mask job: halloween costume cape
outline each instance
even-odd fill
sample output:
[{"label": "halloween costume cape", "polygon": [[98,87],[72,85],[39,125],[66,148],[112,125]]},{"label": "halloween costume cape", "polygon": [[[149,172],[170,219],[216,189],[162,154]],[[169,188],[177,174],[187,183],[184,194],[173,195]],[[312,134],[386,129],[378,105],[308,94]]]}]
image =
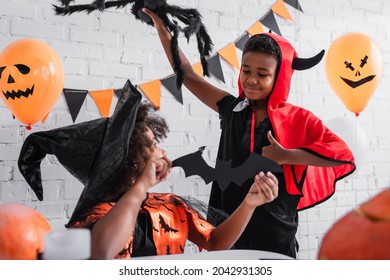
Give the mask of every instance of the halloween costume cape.
[{"label": "halloween costume cape", "polygon": [[[187,201],[182,198],[170,193],[148,193],[147,197],[141,207],[144,212],[138,215],[133,237],[130,237],[124,248],[115,258],[124,258],[140,256],[157,255],[180,254],[184,252],[185,245],[188,238],[190,221],[194,228],[206,241],[210,239],[214,226],[206,221],[196,210],[189,206]],[[116,203],[99,203],[78,217],[73,224],[68,226],[72,228],[92,228],[95,223],[101,218],[105,216]]]},{"label": "halloween costume cape", "polygon": [[[269,117],[274,133],[275,138],[285,149],[302,149],[318,157],[343,164],[338,166],[330,167],[305,166],[301,165],[283,165],[287,191],[290,195],[299,195],[301,196],[297,209],[302,210],[317,205],[332,196],[335,191],[335,185],[337,181],[352,173],[355,169],[354,158],[352,153],[347,145],[344,141],[323,125],[322,121],[309,111],[294,105],[287,103],[290,90],[291,78],[294,70],[304,70],[309,68],[319,62],[323,54],[312,58],[313,62],[308,59],[299,58],[295,50],[287,40],[277,34],[266,33],[255,36],[269,36],[274,39],[280,48],[281,56],[279,60],[274,88],[269,97],[267,108]],[[239,80],[239,97],[246,98]]]}]

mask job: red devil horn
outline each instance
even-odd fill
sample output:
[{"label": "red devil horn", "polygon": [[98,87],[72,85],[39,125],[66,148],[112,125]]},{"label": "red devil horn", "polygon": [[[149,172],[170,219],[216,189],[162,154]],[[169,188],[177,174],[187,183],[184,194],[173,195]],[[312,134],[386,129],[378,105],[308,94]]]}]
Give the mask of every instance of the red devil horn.
[{"label": "red devil horn", "polygon": [[324,56],[325,50],[323,50],[316,55],[310,58],[300,58],[298,57],[294,58],[292,64],[292,68],[295,70],[305,70],[309,69],[314,66],[318,64]]}]

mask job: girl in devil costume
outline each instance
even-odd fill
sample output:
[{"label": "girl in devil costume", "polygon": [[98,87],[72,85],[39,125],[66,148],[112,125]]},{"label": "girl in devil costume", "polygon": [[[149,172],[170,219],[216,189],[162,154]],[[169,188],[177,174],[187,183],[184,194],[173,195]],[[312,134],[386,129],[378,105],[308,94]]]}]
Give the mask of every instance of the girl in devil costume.
[{"label": "girl in devil costume", "polygon": [[[184,85],[201,101],[220,115],[222,132],[217,156],[219,160],[232,160],[232,167],[239,166],[246,160],[250,153],[255,152],[278,163],[283,167],[284,173],[279,175],[279,196],[274,201],[257,208],[244,232],[235,244],[235,249],[253,249],[270,251],[284,254],[295,258],[298,247],[295,236],[298,228],[298,211],[317,205],[333,195],[337,181],[352,173],[355,169],[354,159],[352,153],[344,141],[322,124],[321,120],[307,110],[287,103],[291,78],[294,70],[305,70],[317,64],[322,59],[323,51],[311,59],[301,59],[287,40],[277,34],[256,34],[247,41],[243,50],[241,70],[239,76],[239,97],[232,96],[227,92],[214,86],[198,75],[180,50],[180,57],[184,74]],[[240,187],[233,183],[223,191],[218,187],[217,181],[213,183],[209,202],[211,206],[219,208],[231,214],[235,211],[253,182],[249,180]],[[171,64],[173,63],[170,46],[172,36],[157,15],[149,10],[143,9],[153,20],[163,47]]]}]

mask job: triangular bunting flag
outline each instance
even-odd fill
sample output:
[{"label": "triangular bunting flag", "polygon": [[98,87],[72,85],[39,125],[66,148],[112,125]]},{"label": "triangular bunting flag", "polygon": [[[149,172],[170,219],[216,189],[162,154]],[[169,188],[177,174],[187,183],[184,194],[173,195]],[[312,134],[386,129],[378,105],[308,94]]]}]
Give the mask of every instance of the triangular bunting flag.
[{"label": "triangular bunting flag", "polygon": [[251,35],[253,35],[257,34],[264,33],[264,30],[261,23],[260,22],[259,20],[258,22],[257,22],[251,27],[246,31]]},{"label": "triangular bunting flag", "polygon": [[154,106],[158,109],[160,109],[161,89],[161,81],[159,80],[154,80],[156,81],[149,82],[144,84],[138,85],[139,87]]},{"label": "triangular bunting flag", "polygon": [[303,12],[303,11],[300,5],[298,0],[285,0],[283,1],[295,8],[302,12]]},{"label": "triangular bunting flag", "polygon": [[103,117],[108,117],[110,113],[110,111],[112,100],[114,93],[114,89],[106,89],[108,90],[89,91],[89,92]]},{"label": "triangular bunting flag", "polygon": [[49,111],[42,119],[41,122],[44,124],[46,121],[50,113]]},{"label": "triangular bunting flag", "polygon": [[115,89],[114,91],[115,95],[119,98],[121,93],[123,89],[121,88],[119,89]]},{"label": "triangular bunting flag", "polygon": [[234,43],[230,43],[224,48],[217,52],[221,56],[229,63],[234,67],[239,70],[240,69],[239,62],[237,56],[235,45]]},{"label": "triangular bunting flag", "polygon": [[245,33],[245,34],[241,36],[241,38],[237,41],[235,42],[235,46],[242,51],[243,50],[246,43],[250,37],[249,37],[248,33]]},{"label": "triangular bunting flag", "polygon": [[199,76],[203,77],[204,76],[203,74],[203,70],[202,65],[200,62],[193,65],[194,72],[195,71]]},{"label": "triangular bunting flag", "polygon": [[283,0],[277,0],[277,2],[271,7],[272,11],[285,19],[292,21],[293,21],[291,16],[287,9],[285,3],[284,4]]},{"label": "triangular bunting flag", "polygon": [[220,80],[225,83],[224,77],[221,64],[219,57],[219,55],[214,55],[214,56],[207,60],[209,65],[209,69],[210,73]]},{"label": "triangular bunting flag", "polygon": [[264,17],[260,20],[262,24],[266,26],[273,31],[280,35],[281,35],[281,33],[280,31],[274,15],[271,9]]},{"label": "triangular bunting flag", "polygon": [[173,75],[166,78],[161,80],[161,81],[163,85],[176,99],[176,100],[182,104],[183,104],[183,100],[182,93],[181,89],[177,88],[176,82],[177,76],[175,75]]},{"label": "triangular bunting flag", "polygon": [[68,106],[73,122],[74,123],[79,113],[79,112],[88,92],[87,90],[83,90],[71,89],[64,88],[63,90],[64,96]]}]

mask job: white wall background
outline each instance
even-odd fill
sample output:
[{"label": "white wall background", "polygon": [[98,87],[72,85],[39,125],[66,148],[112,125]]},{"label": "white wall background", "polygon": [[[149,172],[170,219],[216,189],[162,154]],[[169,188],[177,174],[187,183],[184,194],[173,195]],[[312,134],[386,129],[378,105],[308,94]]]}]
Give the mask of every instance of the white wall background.
[{"label": "white wall background", "polygon": [[[300,0],[304,13],[286,5],[295,22],[289,22],[279,17],[275,17],[283,35],[289,39],[301,57],[309,57],[323,49],[327,50],[333,41],[342,34],[353,31],[367,34],[381,47],[385,67],[382,81],[364,111],[357,119],[346,108],[327,83],[323,61],[312,70],[294,73],[289,102],[311,110],[325,122],[335,118],[352,118],[352,123],[363,131],[368,143],[357,153],[364,155],[357,172],[345,180],[338,183],[335,195],[323,204],[300,213],[299,240],[300,246],[299,259],[316,259],[321,239],[335,221],[360,204],[390,185],[390,68],[390,2],[383,0]],[[38,0],[0,0],[0,51],[15,40],[25,37],[39,38],[50,44],[61,57],[65,70],[65,87],[79,89],[96,90],[122,87],[128,78],[136,85],[169,76],[172,72],[163,52],[154,29],[134,19],[128,8],[68,16],[55,16],[51,5],[58,1]],[[39,202],[22,177],[17,167],[17,160],[22,143],[29,133],[72,124],[72,120],[65,101],[62,95],[45,124],[36,124],[31,131],[26,130],[25,125],[13,119],[4,102],[0,101],[0,203],[24,203],[34,207],[48,218],[54,230],[62,230],[72,212],[83,186],[63,168],[54,157],[48,156],[42,164],[44,200]],[[183,88],[184,105],[180,104],[162,87],[161,114],[168,119],[171,130],[169,137],[163,144],[172,158],[194,151],[201,146],[207,145],[206,158],[210,165],[214,165],[219,135],[219,123],[217,114],[208,109]],[[199,9],[215,45],[215,52],[233,42],[268,11],[275,0],[169,0],[171,4]],[[181,171],[175,170],[167,182],[157,187],[155,191],[169,191],[181,195],[192,195],[207,202],[210,188],[201,179],[191,178],[184,179]],[[237,92],[236,84],[238,72],[223,62],[226,85],[213,78],[208,80],[233,93]],[[101,117],[91,97],[87,96],[76,122]],[[179,43],[194,64],[199,61],[194,41],[188,44],[183,40]],[[75,1],[84,4],[90,1]]]}]

